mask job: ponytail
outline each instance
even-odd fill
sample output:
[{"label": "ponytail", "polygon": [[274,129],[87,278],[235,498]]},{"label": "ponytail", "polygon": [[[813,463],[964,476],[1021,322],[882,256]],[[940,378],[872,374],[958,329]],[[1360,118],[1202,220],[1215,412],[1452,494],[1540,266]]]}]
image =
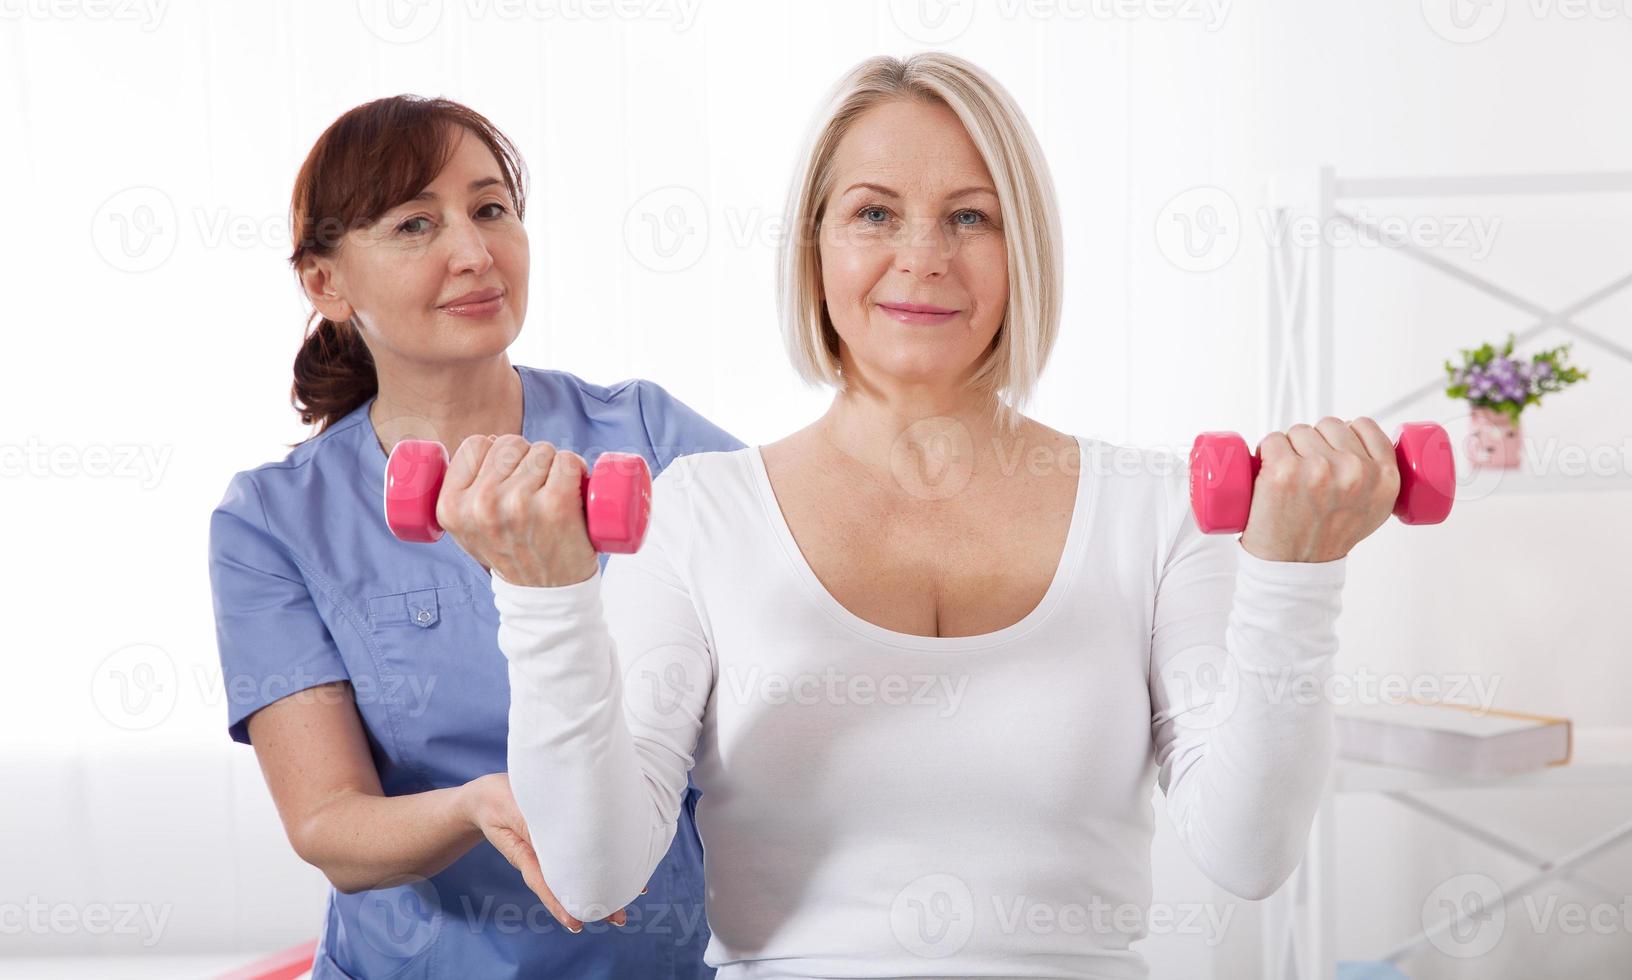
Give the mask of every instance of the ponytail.
[{"label": "ponytail", "polygon": [[299,414],[302,424],[318,426],[318,435],[331,424],[358,408],[377,393],[378,383],[372,355],[352,322],[340,323],[314,315],[316,327],[308,332],[294,361],[291,403]]}]

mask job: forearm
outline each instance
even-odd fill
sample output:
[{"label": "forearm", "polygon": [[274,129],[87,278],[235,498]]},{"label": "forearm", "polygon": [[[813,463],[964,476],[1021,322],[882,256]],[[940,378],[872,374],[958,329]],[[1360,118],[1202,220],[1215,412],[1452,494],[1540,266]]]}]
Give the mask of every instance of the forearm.
[{"label": "forearm", "polygon": [[348,893],[401,884],[413,876],[429,878],[446,868],[484,838],[482,833],[468,814],[464,786],[389,797],[349,791],[330,800],[308,816],[293,840],[302,859],[319,868],[338,890]]},{"label": "forearm", "polygon": [[557,589],[526,589],[495,578],[495,597],[501,616],[499,644],[509,660],[511,700],[507,762],[516,803],[529,825],[551,828],[533,841],[542,868],[562,906],[579,919],[599,919],[636,897],[671,841],[678,808],[667,813],[623,714],[623,679],[619,676],[613,644],[602,619],[597,580]]},{"label": "forearm", "polygon": [[1244,555],[1225,635],[1226,663],[1218,697],[1209,713],[1190,723],[1205,726],[1204,750],[1174,759],[1169,809],[1193,856],[1215,882],[1242,897],[1263,898],[1282,883],[1299,861],[1334,755],[1334,710],[1325,693],[1338,645],[1334,623],[1340,609],[1341,567],[1334,563],[1260,563]]}]

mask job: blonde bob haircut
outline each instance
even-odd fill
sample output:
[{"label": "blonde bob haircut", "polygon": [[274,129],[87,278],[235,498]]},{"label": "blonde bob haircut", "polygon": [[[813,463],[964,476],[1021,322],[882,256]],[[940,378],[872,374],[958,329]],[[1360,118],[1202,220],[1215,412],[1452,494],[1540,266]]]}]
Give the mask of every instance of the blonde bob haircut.
[{"label": "blonde bob haircut", "polygon": [[844,388],[839,359],[839,338],[824,305],[818,239],[825,203],[835,180],[833,161],[836,149],[857,118],[876,104],[902,99],[944,104],[958,116],[993,179],[1002,212],[1009,290],[1003,321],[970,384],[995,398],[1000,423],[1012,427],[1032,393],[1057,338],[1061,301],[1062,251],[1058,210],[1047,165],[1029,124],[1009,93],[983,70],[958,56],[927,51],[902,60],[886,56],[871,57],[851,69],[830,92],[807,137],[786,205],[785,233],[778,254],[778,305],[784,341],[797,374],[809,384]]}]

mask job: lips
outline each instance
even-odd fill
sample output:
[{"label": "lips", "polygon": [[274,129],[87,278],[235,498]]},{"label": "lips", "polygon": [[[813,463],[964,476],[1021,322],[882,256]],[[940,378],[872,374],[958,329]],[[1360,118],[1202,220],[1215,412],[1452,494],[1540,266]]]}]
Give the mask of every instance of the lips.
[{"label": "lips", "polygon": [[958,310],[929,304],[902,302],[876,303],[878,308],[886,315],[901,322],[915,324],[935,324],[945,322],[957,314]]},{"label": "lips", "polygon": [[503,306],[505,291],[498,288],[487,288],[469,292],[451,300],[440,307],[446,313],[457,316],[486,316],[495,313]]}]

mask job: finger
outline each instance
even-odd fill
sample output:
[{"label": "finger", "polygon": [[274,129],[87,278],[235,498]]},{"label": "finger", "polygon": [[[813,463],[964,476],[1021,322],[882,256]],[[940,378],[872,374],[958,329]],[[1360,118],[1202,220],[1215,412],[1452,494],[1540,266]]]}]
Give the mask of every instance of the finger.
[{"label": "finger", "polygon": [[604,920],[616,926],[621,927],[626,926],[627,922],[627,909],[623,909]]},{"label": "finger", "polygon": [[1297,455],[1285,434],[1280,432],[1271,432],[1259,444],[1258,450],[1262,465],[1266,469],[1285,464],[1288,460],[1295,462]]},{"label": "finger", "polygon": [[562,503],[580,501],[582,494],[582,482],[588,466],[580,455],[566,450],[556,453],[543,490],[544,496],[555,498]]},{"label": "finger", "polygon": [[1307,460],[1325,459],[1329,461],[1338,455],[1334,448],[1328,443],[1323,435],[1314,427],[1305,423],[1291,425],[1285,433],[1294,452],[1301,458]]},{"label": "finger", "polygon": [[540,897],[546,908],[554,918],[573,933],[580,933],[583,928],[583,922],[572,916],[563,908],[546,886]]},{"label": "finger", "polygon": [[1379,425],[1371,418],[1362,416],[1355,419],[1350,426],[1372,458],[1382,464],[1388,465],[1396,463],[1396,452],[1393,442]]},{"label": "finger", "polygon": [[1325,416],[1314,427],[1330,446],[1339,452],[1357,457],[1362,460],[1369,460],[1370,454],[1355,432],[1341,419],[1331,416]]},{"label": "finger", "polygon": [[548,885],[544,877],[524,819],[518,808],[510,814],[514,829],[505,828],[507,832],[502,836],[511,843],[501,851],[509,862],[521,872],[525,883],[539,898],[551,915],[564,926],[574,933],[581,932],[584,923],[566,911]]},{"label": "finger", "polygon": [[510,863],[520,871],[528,888],[536,894],[554,918],[573,932],[582,930],[583,923],[565,911],[545,881],[535,851],[526,840],[506,835],[507,843],[500,847],[501,853]]},{"label": "finger", "polygon": [[533,442],[515,468],[504,481],[504,492],[524,498],[530,497],[539,492],[545,484],[559,450],[547,441]]},{"label": "finger", "polygon": [[471,486],[483,464],[485,458],[496,437],[488,435],[471,435],[464,440],[455,452],[443,481],[443,490],[464,490]]},{"label": "finger", "polygon": [[522,461],[532,450],[533,444],[519,435],[505,433],[495,439],[477,474],[475,482],[478,486],[499,484],[508,479]]},{"label": "finger", "polygon": [[583,922],[567,912],[540,875],[537,879],[536,884],[529,885],[539,897],[546,908],[556,920],[574,933],[582,932]]}]

